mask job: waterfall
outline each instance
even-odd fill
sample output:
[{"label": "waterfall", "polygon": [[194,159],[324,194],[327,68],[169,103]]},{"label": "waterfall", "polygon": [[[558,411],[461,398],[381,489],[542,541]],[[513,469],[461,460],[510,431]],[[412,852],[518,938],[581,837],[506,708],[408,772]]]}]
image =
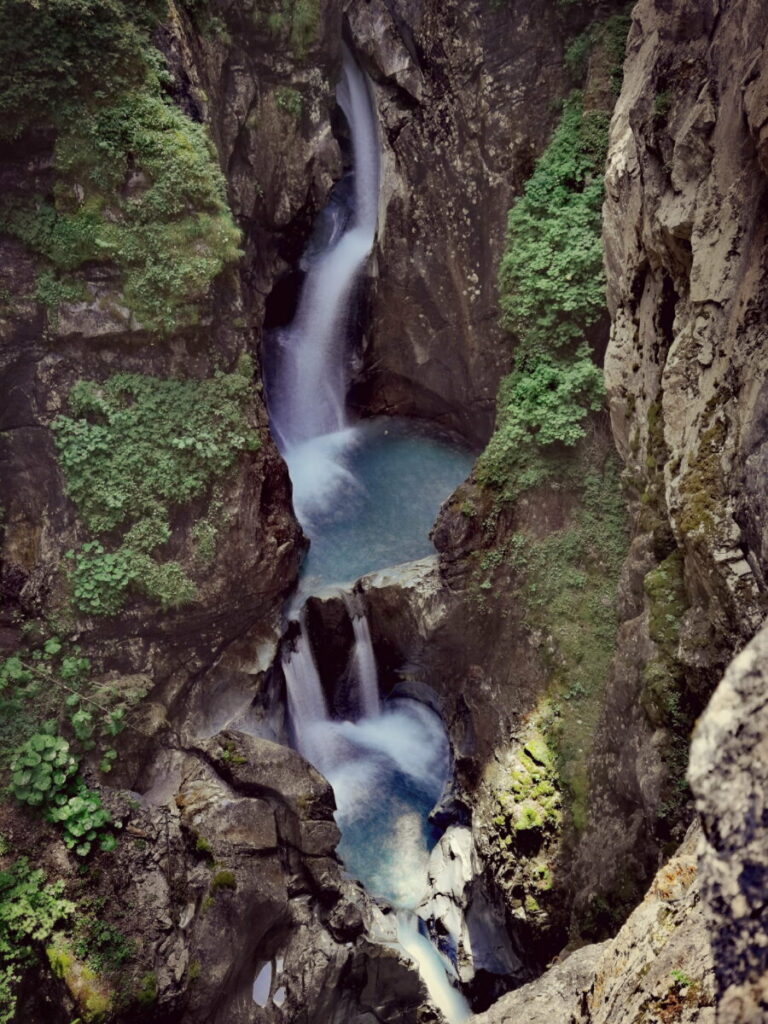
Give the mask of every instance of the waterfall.
[{"label": "waterfall", "polygon": [[364,615],[352,616],[352,621],[354,636],[353,665],[357,679],[360,704],[363,718],[371,718],[379,716],[381,711],[378,684],[378,676],[368,621]]},{"label": "waterfall", "polygon": [[419,930],[417,917],[415,913],[405,910],[397,910],[397,939],[399,944],[417,965],[432,1000],[451,1024],[461,1024],[472,1015],[467,999],[453,986],[450,979],[456,975],[451,964]]},{"label": "waterfall", "polygon": [[[375,896],[387,900],[398,908],[398,942],[422,972],[432,997],[452,1024],[465,1020],[469,1012],[462,996],[452,987],[453,968],[420,932],[414,910],[422,900],[427,882],[427,816],[439,798],[450,769],[449,745],[443,724],[436,712],[411,698],[389,699],[382,708],[369,624],[360,610],[348,604],[354,635],[350,674],[356,689],[357,721],[337,721],[330,715],[308,637],[301,623],[294,645],[282,655],[289,714],[297,750],[329,780],[334,792],[341,835],[339,854]],[[343,47],[342,78],[336,94],[349,126],[353,158],[352,195],[346,179],[334,190],[301,263],[306,274],[293,323],[272,333],[264,369],[271,428],[289,468],[296,514],[312,540],[341,513],[354,515],[360,495],[367,490],[349,468],[351,446],[361,443],[362,428],[350,425],[346,412],[349,318],[355,285],[374,243],[377,224],[379,165],[376,119],[367,80],[347,48]],[[260,973],[253,995],[258,1003],[269,984]]]},{"label": "waterfall", "polygon": [[354,191],[350,212],[338,198],[326,210],[325,242],[316,252],[311,245],[305,256],[307,271],[293,323],[278,333],[271,368],[267,376],[267,393],[271,427],[289,467],[294,487],[294,503],[300,519],[305,520],[329,505],[332,496],[345,487],[354,487],[354,481],[342,465],[341,455],[351,440],[345,405],[348,384],[347,335],[350,304],[356,282],[374,243],[377,221],[379,170],[377,127],[367,80],[347,48],[343,46],[342,78],[336,96],[349,124],[354,163]]},{"label": "waterfall", "polygon": [[322,748],[318,742],[317,727],[329,721],[327,705],[307,634],[302,629],[297,637],[294,649],[284,655],[282,665],[286,683],[289,713],[298,749],[305,758],[321,770],[322,763]]}]

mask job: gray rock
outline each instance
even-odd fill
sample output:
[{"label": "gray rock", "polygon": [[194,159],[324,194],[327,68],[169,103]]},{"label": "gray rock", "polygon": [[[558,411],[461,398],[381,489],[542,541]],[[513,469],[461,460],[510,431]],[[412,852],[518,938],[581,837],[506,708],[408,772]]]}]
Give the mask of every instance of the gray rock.
[{"label": "gray rock", "polygon": [[764,626],[751,643],[733,660],[697,726],[692,744],[689,777],[705,832],[701,865],[704,897],[708,906],[713,952],[720,996],[718,1021],[729,1024],[763,1021],[768,1015],[768,940],[764,926],[768,909],[768,731],[768,626]]}]

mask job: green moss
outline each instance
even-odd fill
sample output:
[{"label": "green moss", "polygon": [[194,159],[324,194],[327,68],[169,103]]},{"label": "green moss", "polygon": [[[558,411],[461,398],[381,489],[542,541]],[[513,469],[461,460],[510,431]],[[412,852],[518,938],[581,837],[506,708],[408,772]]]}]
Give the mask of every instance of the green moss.
[{"label": "green moss", "polygon": [[548,865],[544,864],[536,864],[533,869],[532,873],[536,887],[542,892],[547,892],[551,890],[553,886],[553,878],[552,873]]},{"label": "green moss", "polygon": [[288,113],[294,118],[298,118],[301,116],[303,105],[301,94],[295,89],[290,87],[280,87],[276,90],[275,97],[276,104],[279,109]]},{"label": "green moss", "polygon": [[230,870],[224,869],[216,872],[211,882],[209,890],[212,896],[225,889],[228,890],[235,890],[237,887],[236,878],[234,872]]},{"label": "green moss", "polygon": [[520,832],[538,831],[542,829],[544,825],[544,813],[539,805],[530,800],[526,800],[517,810],[514,825],[515,831]]},{"label": "green moss", "polygon": [[697,455],[692,461],[680,487],[681,507],[679,525],[684,534],[701,534],[714,540],[722,515],[722,505],[725,492],[722,464],[722,453],[727,434],[726,424],[719,420],[702,432]]},{"label": "green moss", "polygon": [[536,763],[545,767],[552,767],[554,759],[551,751],[543,734],[536,733],[528,739],[525,745],[524,750]]},{"label": "green moss", "polygon": [[148,972],[141,977],[137,986],[135,994],[135,999],[138,1004],[143,1007],[147,1007],[152,1005],[156,1002],[158,991],[157,975],[153,972]]},{"label": "green moss", "polygon": [[207,857],[212,856],[212,848],[210,842],[202,836],[197,835],[195,842],[195,848],[196,852],[200,853]]},{"label": "green moss", "polygon": [[673,654],[678,640],[682,617],[689,604],[683,574],[683,557],[680,550],[676,550],[644,577],[644,587],[649,603],[649,635],[667,654]]},{"label": "green moss", "polygon": [[541,913],[541,908],[535,897],[531,894],[527,894],[524,903],[525,910],[527,914],[537,914]]},{"label": "green moss", "polygon": [[46,950],[49,962],[53,971],[66,985],[75,1002],[83,1024],[99,1024],[107,1018],[113,1007],[113,993],[103,978],[74,955],[64,938],[59,938],[56,943]]}]

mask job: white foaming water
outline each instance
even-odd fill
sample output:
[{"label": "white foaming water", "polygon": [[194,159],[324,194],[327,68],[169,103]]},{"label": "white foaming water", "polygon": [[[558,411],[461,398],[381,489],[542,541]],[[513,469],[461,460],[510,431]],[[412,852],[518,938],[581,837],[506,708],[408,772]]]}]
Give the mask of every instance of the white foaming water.
[{"label": "white foaming water", "polygon": [[429,851],[425,831],[426,814],[438,799],[449,771],[449,749],[446,734],[438,715],[422,703],[408,698],[391,700],[382,708],[379,703],[377,673],[368,624],[363,616],[352,618],[355,629],[354,676],[358,691],[358,706],[369,711],[356,721],[336,721],[330,717],[308,638],[303,630],[283,661],[291,720],[299,750],[332,784],[337,806],[336,818],[342,834],[339,851],[348,868],[373,895],[387,900],[398,908],[398,944],[415,962],[433,999],[451,1024],[460,1024],[470,1015],[467,1003],[450,981],[456,975],[450,963],[420,932],[414,911],[423,900],[428,884]]},{"label": "white foaming water", "polygon": [[381,712],[378,684],[378,676],[368,621],[364,615],[352,616],[352,622],[355,641],[353,653],[353,664],[357,679],[363,719],[377,716]]},{"label": "white foaming water", "polygon": [[441,954],[431,942],[418,931],[418,919],[415,914],[406,910],[400,910],[397,914],[399,944],[416,963],[433,1001],[451,1024],[461,1024],[471,1016],[470,1007],[463,995],[451,984],[450,977],[455,977],[455,972],[449,960]]},{"label": "white foaming water", "polygon": [[284,656],[282,665],[286,683],[290,718],[294,728],[298,749],[306,759],[322,770],[317,763],[322,749],[316,746],[320,738],[315,735],[316,726],[329,720],[327,706],[307,635],[302,630],[297,638],[294,649]]},{"label": "white foaming water", "polygon": [[358,496],[364,496],[363,486],[344,464],[345,457],[360,440],[357,428],[347,427],[332,433],[324,434],[290,447],[284,453],[293,486],[293,497],[294,509],[303,526],[312,526],[331,517],[339,494],[344,494],[344,503],[337,509],[340,516],[350,515],[350,506]]},{"label": "white foaming water", "polygon": [[339,238],[335,222],[325,249],[310,260],[293,323],[276,335],[277,359],[267,387],[271,425],[289,468],[294,487],[294,503],[302,524],[331,509],[337,496],[355,490],[355,479],[344,466],[343,455],[352,438],[345,409],[348,384],[347,335],[350,304],[356,282],[374,243],[377,220],[379,177],[379,158],[376,122],[367,80],[345,45],[343,49],[342,79],[336,94],[349,126],[354,162],[354,202],[352,222]]}]

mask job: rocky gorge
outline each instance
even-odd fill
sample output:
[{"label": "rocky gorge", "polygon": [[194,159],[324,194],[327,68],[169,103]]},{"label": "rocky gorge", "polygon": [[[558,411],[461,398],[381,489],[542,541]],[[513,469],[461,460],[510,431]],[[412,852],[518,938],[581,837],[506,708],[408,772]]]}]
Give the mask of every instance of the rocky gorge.
[{"label": "rocky gorge", "polygon": [[[768,9],[760,0],[641,0],[633,6],[583,0],[150,0],[141,3],[4,0],[0,14],[6,70],[0,78],[0,363],[3,381],[0,726],[0,1020],[340,1024],[379,1021],[757,1022],[766,1019],[764,746],[766,508],[763,312],[766,93],[762,57]],[[319,546],[298,510],[296,471],[277,434],[269,380],[270,347],[295,319],[328,204],[360,208],[344,191],[360,172],[352,122],[337,91],[346,46],[365,79],[379,142],[375,240],[351,288],[344,385],[350,423],[404,416],[475,465],[440,508],[422,558],[385,560],[336,587],[307,585],[305,553]],[[344,856],[342,787],[311,764],[298,732],[290,665],[306,649],[329,721],[370,729],[380,713],[357,708],[370,653],[377,702],[441,725],[451,757],[446,786],[429,816],[414,937],[406,938],[402,907],[361,882]],[[441,1003],[434,966],[463,1003]],[[366,800],[383,817],[384,792]]]}]

